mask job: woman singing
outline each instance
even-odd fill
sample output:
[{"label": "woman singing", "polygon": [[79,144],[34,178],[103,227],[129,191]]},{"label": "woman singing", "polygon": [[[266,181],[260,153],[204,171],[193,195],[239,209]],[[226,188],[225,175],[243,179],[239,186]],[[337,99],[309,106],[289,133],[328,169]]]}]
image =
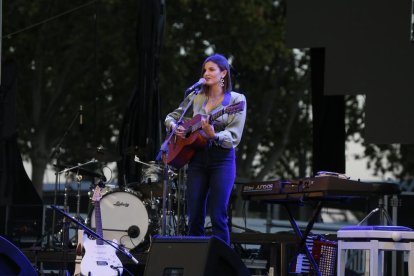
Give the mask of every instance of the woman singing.
[{"label": "woman singing", "polygon": [[[208,208],[212,224],[212,234],[228,244],[230,243],[227,214],[227,208],[236,173],[235,150],[241,139],[246,117],[246,106],[243,111],[233,114],[225,114],[221,116],[211,124],[206,120],[201,121],[202,128],[201,133],[208,140],[207,147],[197,150],[188,165],[187,176],[187,208],[189,235],[196,236],[203,236],[207,206]],[[232,87],[229,64],[225,57],[217,53],[208,57],[202,65],[202,76],[206,81],[198,94],[190,93],[177,109],[167,115],[165,122],[167,128],[172,129],[176,127],[176,123],[182,114],[185,107],[194,96],[193,103],[185,117],[195,116],[199,114],[207,116],[232,104],[246,100],[245,95],[231,91]],[[176,135],[185,138],[184,129],[180,124],[176,130]]]}]

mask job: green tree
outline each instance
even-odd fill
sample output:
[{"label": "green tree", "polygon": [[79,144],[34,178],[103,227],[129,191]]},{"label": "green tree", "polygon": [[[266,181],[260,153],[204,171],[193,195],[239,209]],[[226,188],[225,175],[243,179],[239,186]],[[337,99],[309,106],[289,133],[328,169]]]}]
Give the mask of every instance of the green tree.
[{"label": "green tree", "polygon": [[223,2],[205,1],[188,1],[182,0],[168,3],[167,10],[167,23],[161,70],[162,78],[161,91],[169,94],[164,94],[163,110],[164,115],[182,100],[183,89],[199,77],[201,61],[209,54],[215,52],[221,53],[228,57],[233,67],[239,73],[233,75],[235,90],[246,94],[248,112],[244,136],[238,150],[238,176],[247,179],[284,178],[303,176],[310,172],[311,143],[311,116],[308,73],[308,56],[306,52],[291,49],[286,46],[285,37],[286,10],[284,1],[227,1]]},{"label": "green tree", "polygon": [[82,1],[59,2],[46,0],[31,2],[17,0],[5,2],[3,7],[4,19],[3,58],[12,59],[17,63],[18,71],[17,83],[19,135],[20,146],[24,157],[30,160],[33,166],[32,179],[38,193],[42,194],[43,176],[46,166],[55,161],[50,159],[53,149],[61,139],[71,122],[76,117],[80,104],[84,105],[85,130],[81,131],[76,125],[70,129],[62,145],[62,162],[83,162],[89,157],[84,154],[86,148],[101,144],[107,147],[115,143],[114,137],[117,133],[125,100],[134,86],[134,72],[136,65],[134,54],[136,3],[113,1],[93,1],[86,4]]},{"label": "green tree", "polygon": [[[18,105],[20,145],[24,156],[33,163],[33,173],[32,178],[36,188],[41,193],[43,173],[47,165],[53,162],[49,157],[77,113],[80,103],[85,106],[85,128],[82,132],[75,124],[63,143],[62,161],[75,163],[86,161],[85,149],[101,144],[107,147],[115,146],[127,98],[133,90],[137,63],[136,58],[135,26],[138,3],[104,0],[86,3],[82,1],[60,2],[43,0],[29,3],[17,0],[4,5],[4,34],[3,47],[5,57],[14,59],[18,65]],[[167,19],[163,41],[160,69],[160,87],[162,110],[162,118],[182,100],[184,89],[199,78],[201,61],[210,53],[216,52],[227,55],[234,69],[234,89],[247,95],[248,113],[244,137],[238,151],[238,177],[252,179],[289,178],[307,175],[311,172],[311,114],[308,69],[308,52],[287,48],[285,41],[286,7],[284,1],[267,1],[235,0],[220,2],[201,0],[193,1],[179,0],[166,3]],[[21,32],[12,33],[52,17],[54,19]],[[56,16],[72,9],[73,11]]]}]

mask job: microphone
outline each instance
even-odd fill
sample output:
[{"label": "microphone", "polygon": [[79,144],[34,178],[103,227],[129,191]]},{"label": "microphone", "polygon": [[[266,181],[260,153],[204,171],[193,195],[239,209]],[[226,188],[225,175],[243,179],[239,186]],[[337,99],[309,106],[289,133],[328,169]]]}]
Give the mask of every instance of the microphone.
[{"label": "microphone", "polygon": [[83,126],[83,105],[80,105],[79,108],[79,126],[82,130]]},{"label": "microphone", "polygon": [[192,92],[197,89],[198,89],[207,82],[206,81],[204,78],[200,78],[199,81],[194,84],[185,91],[185,94],[191,93]]}]

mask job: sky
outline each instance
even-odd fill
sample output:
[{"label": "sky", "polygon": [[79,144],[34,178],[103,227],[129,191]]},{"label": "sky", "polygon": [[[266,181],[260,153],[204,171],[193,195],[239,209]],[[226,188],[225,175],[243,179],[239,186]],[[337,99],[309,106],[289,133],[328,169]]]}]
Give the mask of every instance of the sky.
[{"label": "sky", "polygon": [[346,175],[352,179],[356,180],[357,179],[372,181],[373,180],[381,180],[381,178],[377,176],[374,176],[373,171],[367,169],[367,159],[354,160],[356,159],[351,157],[356,154],[362,154],[364,149],[363,146],[354,142],[348,142],[346,145]]}]

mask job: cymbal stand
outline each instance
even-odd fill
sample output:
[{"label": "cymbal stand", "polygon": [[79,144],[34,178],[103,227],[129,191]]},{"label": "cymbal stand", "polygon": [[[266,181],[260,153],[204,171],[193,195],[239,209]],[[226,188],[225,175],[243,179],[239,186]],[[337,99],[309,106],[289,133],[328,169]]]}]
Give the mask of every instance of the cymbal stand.
[{"label": "cymbal stand", "polygon": [[166,236],[166,218],[167,212],[166,207],[167,209],[166,203],[168,187],[168,179],[169,181],[168,173],[169,169],[168,162],[168,145],[171,140],[174,136],[177,129],[182,123],[185,115],[188,110],[192,104],[196,95],[202,90],[196,90],[191,94],[192,96],[183,110],[183,112],[180,117],[177,121],[175,126],[167,136],[167,137],[161,146],[156,159],[158,161],[163,160],[164,164],[164,169],[163,192],[163,208],[162,225],[161,229],[163,230],[161,235]]},{"label": "cymbal stand", "polygon": [[79,219],[80,219],[80,200],[81,196],[80,192],[81,188],[81,183],[83,176],[77,173],[76,177],[77,187],[77,201],[76,218]]},{"label": "cymbal stand", "polygon": [[[66,249],[65,248],[68,243],[68,226],[66,223],[65,218],[63,218],[63,226],[62,241],[64,251]],[[63,173],[67,173],[76,169],[79,168],[83,167],[92,163],[96,163],[98,161],[97,160],[93,158],[93,159],[85,163],[75,166],[62,170],[57,173],[59,175]],[[79,218],[80,212],[80,185],[82,178],[82,176],[77,173],[76,179],[78,184],[77,205],[77,218]],[[64,210],[65,212],[69,212],[68,201],[68,183],[65,183],[64,196]]]},{"label": "cymbal stand", "polygon": [[[69,240],[69,223],[70,223],[64,216],[63,220],[62,235],[62,242],[61,240],[62,250],[63,252],[65,257],[64,258],[64,264],[65,270],[67,267],[67,257],[66,253],[68,248]],[[68,184],[69,186],[68,181],[65,182],[64,195],[64,210],[65,212],[69,212],[68,201],[68,191],[69,193]]]},{"label": "cymbal stand", "polygon": [[[59,175],[57,171],[60,164],[59,165],[60,157],[60,146],[57,150],[59,153],[57,154],[56,161],[55,183],[54,190],[54,197],[53,204],[56,205],[57,203],[57,189],[59,181]],[[53,235],[55,234],[56,216],[55,212],[53,209],[52,220],[52,228],[51,233],[52,237],[50,240],[48,235],[48,243],[50,247],[52,247],[53,241]]]}]

